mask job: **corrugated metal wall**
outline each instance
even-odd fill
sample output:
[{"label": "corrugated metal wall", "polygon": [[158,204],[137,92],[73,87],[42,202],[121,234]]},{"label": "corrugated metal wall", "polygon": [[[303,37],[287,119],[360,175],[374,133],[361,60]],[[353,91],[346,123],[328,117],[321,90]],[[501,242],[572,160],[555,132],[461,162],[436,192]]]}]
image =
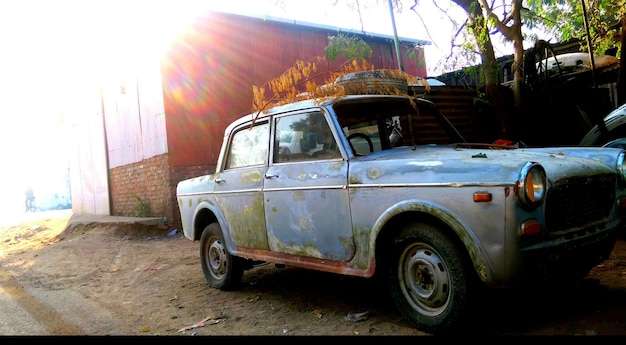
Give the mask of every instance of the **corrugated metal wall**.
[{"label": "corrugated metal wall", "polygon": [[[72,150],[70,154],[70,175],[72,206],[73,214],[110,215],[108,175],[103,120],[101,111],[91,116],[81,117],[68,126],[69,146]],[[94,110],[97,110],[98,101],[94,100]]]},{"label": "corrugated metal wall", "polygon": [[110,77],[109,81],[103,85],[102,99],[105,117],[108,150],[109,168],[113,168],[138,162],[159,155],[167,153],[166,127],[165,126],[163,96],[159,62],[157,58],[153,61],[145,61],[140,69],[134,69],[128,73]]},{"label": "corrugated metal wall", "polygon": [[[252,85],[262,86],[266,82],[282,74],[298,60],[307,60],[316,56],[322,56],[329,35],[337,35],[338,32],[322,28],[314,28],[222,13],[211,13],[199,17],[192,30],[172,47],[162,65],[168,148],[170,166],[215,165],[226,125],[236,118],[250,112],[252,108]],[[388,39],[365,36],[363,38],[373,49],[372,63],[378,68],[398,68],[393,41]],[[423,52],[419,52],[422,61],[404,60],[405,71],[415,76],[426,76],[426,69],[423,60]],[[321,77],[315,81],[321,84],[324,80],[324,72],[329,70],[336,71],[343,61],[338,60],[325,66],[317,66]]]}]

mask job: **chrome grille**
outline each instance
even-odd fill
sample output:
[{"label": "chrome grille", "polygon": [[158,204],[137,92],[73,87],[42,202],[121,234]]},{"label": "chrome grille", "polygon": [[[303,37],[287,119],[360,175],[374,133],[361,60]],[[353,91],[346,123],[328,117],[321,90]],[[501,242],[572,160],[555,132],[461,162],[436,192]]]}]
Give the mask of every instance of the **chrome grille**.
[{"label": "chrome grille", "polygon": [[574,230],[578,230],[590,224],[609,216],[614,203],[615,187],[615,175],[595,175],[597,176],[575,178],[559,181],[548,190],[545,213],[546,219],[546,227],[549,232],[554,232],[563,231],[569,229]]}]

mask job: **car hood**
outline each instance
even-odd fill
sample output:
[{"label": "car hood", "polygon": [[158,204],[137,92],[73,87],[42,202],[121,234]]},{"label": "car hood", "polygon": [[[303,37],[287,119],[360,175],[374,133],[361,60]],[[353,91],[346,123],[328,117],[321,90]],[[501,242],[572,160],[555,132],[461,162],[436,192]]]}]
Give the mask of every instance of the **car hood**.
[{"label": "car hood", "polygon": [[[406,174],[420,172],[420,182],[445,183],[456,182],[465,184],[496,183],[514,183],[519,179],[521,170],[527,162],[535,162],[543,165],[549,180],[553,181],[576,176],[586,176],[597,173],[615,173],[620,149],[598,148],[535,148],[513,149],[482,149],[434,145],[430,146],[418,146],[414,150],[408,147],[397,148],[356,158],[351,164],[351,176],[358,174],[358,169],[367,169],[366,176],[380,178],[384,175],[387,183],[407,183]],[[370,161],[375,164],[365,164]]]}]

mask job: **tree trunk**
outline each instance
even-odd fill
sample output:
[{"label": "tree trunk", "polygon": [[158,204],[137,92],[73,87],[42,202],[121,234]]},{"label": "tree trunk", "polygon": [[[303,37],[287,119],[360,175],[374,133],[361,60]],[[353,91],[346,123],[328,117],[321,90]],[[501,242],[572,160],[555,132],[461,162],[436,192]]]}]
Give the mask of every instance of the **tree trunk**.
[{"label": "tree trunk", "polygon": [[477,0],[453,0],[462,8],[466,11],[469,19],[469,27],[477,42],[479,52],[481,56],[485,81],[485,90],[487,98],[492,105],[499,122],[500,128],[499,136],[503,139],[509,139],[509,135],[507,131],[507,110],[505,104],[503,92],[501,88],[499,77],[499,66],[496,59],[493,47],[488,30],[486,18],[482,14],[482,10]]},{"label": "tree trunk", "polygon": [[626,102],[626,69],[624,68],[626,60],[626,50],[626,14],[623,14],[621,20],[622,24],[621,37],[621,47],[620,66],[617,87],[618,101],[618,105],[625,104]]},{"label": "tree trunk", "polygon": [[514,66],[513,64],[514,71],[513,78],[514,107],[517,112],[521,111],[523,103],[522,90],[524,83],[524,72],[522,66],[524,57],[523,38],[521,29],[522,25],[521,20],[521,0],[517,0],[513,13],[514,19],[513,24],[511,27],[510,35],[504,35],[512,41],[514,50]]}]

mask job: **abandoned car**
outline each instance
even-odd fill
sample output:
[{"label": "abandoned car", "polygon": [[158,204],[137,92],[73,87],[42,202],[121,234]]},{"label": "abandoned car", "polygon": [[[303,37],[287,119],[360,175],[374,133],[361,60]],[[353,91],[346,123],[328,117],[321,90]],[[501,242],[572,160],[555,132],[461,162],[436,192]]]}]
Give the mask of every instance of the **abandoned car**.
[{"label": "abandoned car", "polygon": [[372,95],[350,95],[323,101],[307,100],[272,108],[264,113],[252,113],[237,120],[226,128],[215,173],[178,182],[177,197],[185,237],[199,241],[201,268],[210,286],[223,290],[236,289],[245,270],[267,262],[360,277],[382,277],[398,310],[419,330],[434,334],[446,333],[458,327],[470,316],[474,287],[500,288],[530,285],[574,283],[584,278],[593,267],[610,256],[622,219],[621,202],[626,184],[623,149],[617,148],[578,147],[516,148],[468,143],[430,101],[406,96]]}]

